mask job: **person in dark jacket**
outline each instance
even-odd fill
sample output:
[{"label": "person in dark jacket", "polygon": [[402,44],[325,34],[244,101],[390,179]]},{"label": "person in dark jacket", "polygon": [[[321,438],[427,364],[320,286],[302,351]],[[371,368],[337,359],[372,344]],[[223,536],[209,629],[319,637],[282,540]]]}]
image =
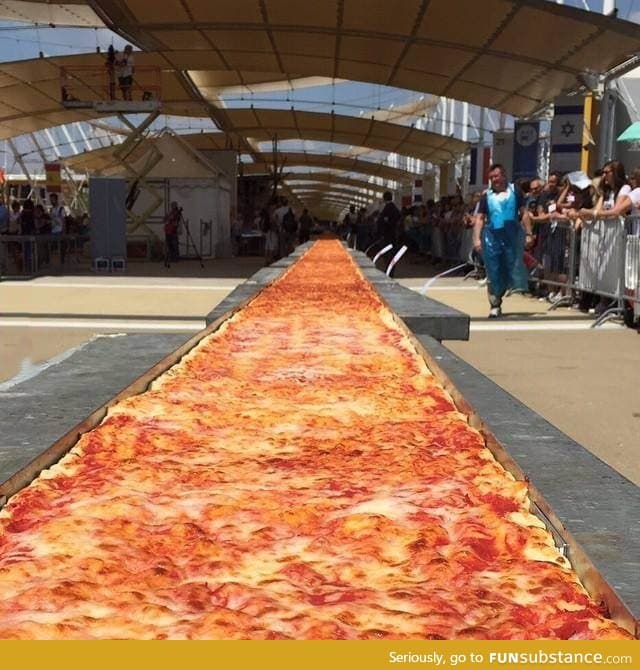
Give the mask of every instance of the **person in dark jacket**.
[{"label": "person in dark jacket", "polygon": [[400,211],[393,201],[393,197],[391,191],[386,191],[383,195],[384,205],[378,216],[376,224],[378,237],[382,239],[383,246],[390,244],[397,245],[399,233],[399,224],[401,215]]}]

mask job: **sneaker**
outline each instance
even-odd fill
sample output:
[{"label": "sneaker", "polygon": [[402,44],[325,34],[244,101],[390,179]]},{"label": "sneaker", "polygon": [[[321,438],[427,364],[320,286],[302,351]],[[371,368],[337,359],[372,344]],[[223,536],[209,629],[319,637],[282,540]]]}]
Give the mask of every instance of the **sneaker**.
[{"label": "sneaker", "polygon": [[492,307],[489,313],[488,318],[492,319],[493,318],[499,318],[502,314],[501,308],[499,307]]},{"label": "sneaker", "polygon": [[479,286],[486,286],[488,282],[488,280],[485,276],[485,278],[480,279],[478,283]]}]

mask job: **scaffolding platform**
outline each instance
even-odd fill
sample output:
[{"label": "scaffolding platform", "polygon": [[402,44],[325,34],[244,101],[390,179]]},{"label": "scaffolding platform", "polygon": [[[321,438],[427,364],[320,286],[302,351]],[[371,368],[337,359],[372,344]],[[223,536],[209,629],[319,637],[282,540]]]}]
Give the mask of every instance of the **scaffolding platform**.
[{"label": "scaffolding platform", "polygon": [[161,79],[162,73],[159,68],[136,68],[132,76],[126,79],[117,77],[117,71],[106,62],[104,67],[78,66],[60,69],[60,97],[63,107],[71,109],[92,109],[101,113],[153,113],[161,108]]},{"label": "scaffolding platform", "polygon": [[101,100],[93,101],[71,100],[63,100],[62,103],[65,108],[74,109],[92,109],[98,112],[107,114],[130,113],[149,113],[161,110],[161,102],[158,100]]}]

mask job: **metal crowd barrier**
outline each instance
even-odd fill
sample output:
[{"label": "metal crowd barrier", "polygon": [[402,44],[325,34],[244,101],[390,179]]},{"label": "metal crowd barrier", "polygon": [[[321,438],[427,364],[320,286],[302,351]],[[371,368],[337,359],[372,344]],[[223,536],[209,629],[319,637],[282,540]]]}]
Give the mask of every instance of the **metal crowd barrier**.
[{"label": "metal crowd barrier", "polygon": [[536,245],[531,256],[535,259],[536,265],[532,273],[532,278],[538,283],[557,290],[559,294],[554,300],[550,308],[552,310],[562,305],[572,302],[572,293],[570,288],[577,275],[577,262],[579,251],[579,237],[576,233],[573,223],[567,219],[558,219],[548,224],[543,224],[538,228]]},{"label": "metal crowd barrier", "polygon": [[[534,249],[527,252],[526,258],[532,282],[545,286],[557,293],[549,310],[573,303],[577,298],[577,292],[591,294],[611,303],[595,320],[592,327],[598,326],[611,318],[625,316],[631,304],[634,320],[640,319],[640,217],[628,217],[605,218],[583,222],[581,229],[576,229],[574,222],[567,219],[558,219],[539,226],[537,243]],[[435,225],[431,238],[431,254],[436,259],[446,258],[446,238],[441,229]],[[462,233],[457,253],[458,259],[447,259],[455,262],[468,262],[472,243],[473,234],[471,229],[464,229]]]},{"label": "metal crowd barrier", "polygon": [[0,239],[0,275],[22,275],[29,276],[38,274],[43,267],[63,267],[72,262],[77,264],[84,245],[90,239],[88,235],[60,234],[30,235],[11,235],[1,234]]},{"label": "metal crowd barrier", "polygon": [[537,283],[559,289],[562,294],[553,301],[550,310],[574,300],[574,292],[588,293],[608,300],[612,303],[598,316],[592,327],[600,325],[611,318],[624,315],[628,303],[632,304],[635,318],[640,317],[640,221],[635,217],[616,217],[585,221],[578,231],[572,221],[561,219],[541,227],[534,255],[538,265],[531,279]]},{"label": "metal crowd barrier", "polygon": [[627,217],[626,222],[626,236],[625,251],[624,274],[624,280],[625,298],[632,298],[634,320],[640,319],[640,217]]},{"label": "metal crowd barrier", "polygon": [[432,246],[432,255],[434,259],[444,259],[446,252],[445,247],[445,243],[443,231],[439,226],[434,226],[432,232],[431,244]]}]

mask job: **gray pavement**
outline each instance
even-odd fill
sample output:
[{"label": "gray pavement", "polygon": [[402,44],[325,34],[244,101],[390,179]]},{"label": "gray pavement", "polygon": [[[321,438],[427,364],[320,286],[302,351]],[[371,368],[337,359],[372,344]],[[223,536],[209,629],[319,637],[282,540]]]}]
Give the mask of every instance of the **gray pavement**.
[{"label": "gray pavement", "polygon": [[[640,596],[637,577],[640,533],[629,521],[638,517],[640,502],[637,487],[472,367],[434,339],[417,332],[424,345],[507,449],[510,455],[548,501],[559,518],[583,546],[594,563],[627,604],[636,612],[640,611]],[[93,340],[63,361],[48,368],[37,376],[0,392],[3,439],[0,451],[1,473],[7,476],[27,462],[169,352],[174,350],[188,338],[190,332],[169,334],[143,334]],[[287,266],[286,260],[276,268],[263,269],[257,277],[229,292],[213,311],[215,315],[240,305]],[[392,294],[405,295],[405,289],[374,275],[374,285]],[[454,280],[439,296],[449,292],[468,298],[475,287],[461,287]],[[484,349],[494,347],[501,330],[481,334],[492,339]],[[449,343],[450,347],[466,348],[474,341],[472,322],[472,342]],[[408,304],[424,305],[425,301],[414,293]],[[581,335],[593,337],[612,335],[609,331],[597,333],[585,331]],[[458,313],[456,309],[446,308],[441,313]],[[550,320],[560,323],[558,316],[546,316]],[[509,332],[506,319],[499,326]],[[482,292],[475,292],[476,296],[484,299]],[[504,358],[498,353],[496,360]]]},{"label": "gray pavement", "polygon": [[35,377],[0,392],[0,418],[2,426],[2,438],[0,444],[0,481],[4,481],[16,471],[27,464],[59,438],[169,353],[177,348],[191,336],[190,334],[156,334],[132,334],[120,337],[102,338],[91,341],[63,361],[46,369]]}]

